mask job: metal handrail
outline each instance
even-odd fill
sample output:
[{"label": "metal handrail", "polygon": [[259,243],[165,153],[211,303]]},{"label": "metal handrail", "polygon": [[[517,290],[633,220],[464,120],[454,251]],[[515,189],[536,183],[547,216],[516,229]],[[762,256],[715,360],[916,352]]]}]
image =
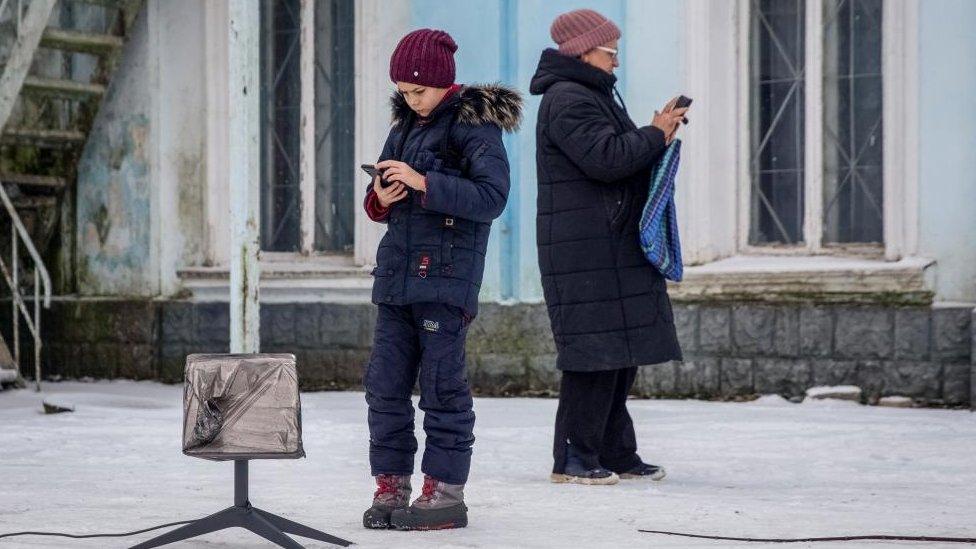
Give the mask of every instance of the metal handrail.
[{"label": "metal handrail", "polygon": [[49,308],[50,304],[52,283],[48,272],[39,253],[33,243],[28,232],[8,195],[2,185],[0,185],[0,200],[11,217],[17,232],[20,236],[28,253],[33,260],[40,274],[41,281],[44,288],[44,304],[45,308]]},{"label": "metal handrail", "polygon": [[[23,314],[25,322],[34,340],[35,383],[36,390],[40,392],[41,368],[41,297],[40,292],[43,285],[43,306],[49,309],[51,298],[51,281],[49,273],[4,187],[0,181],[0,200],[11,219],[11,261],[13,268],[8,270],[6,263],[0,257],[0,272],[11,289],[14,359],[20,376],[19,314]],[[22,242],[34,264],[34,313],[32,318],[21,294],[19,286],[19,241]]]},{"label": "metal handrail", "polygon": [[[35,378],[36,388],[40,392],[41,366],[41,317],[40,310],[42,285],[44,307],[49,309],[51,298],[51,283],[50,276],[21,219],[0,181],[0,199],[11,218],[12,270],[0,258],[0,269],[7,284],[11,289],[14,358],[19,380],[20,376],[20,314],[23,314],[25,322],[34,340]],[[0,128],[5,128],[32,62],[57,0],[16,0],[13,4],[16,13],[13,19],[15,26],[15,38],[9,55],[0,73]],[[33,261],[34,293],[34,312],[33,317],[28,311],[19,287],[19,241],[23,242],[28,254]],[[4,13],[10,4],[9,0],[0,0],[0,14]]]}]

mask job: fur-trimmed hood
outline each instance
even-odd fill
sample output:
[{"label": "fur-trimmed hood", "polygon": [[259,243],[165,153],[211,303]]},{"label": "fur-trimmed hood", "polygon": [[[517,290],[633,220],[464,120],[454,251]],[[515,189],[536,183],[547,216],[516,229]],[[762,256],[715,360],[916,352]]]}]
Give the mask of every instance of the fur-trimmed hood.
[{"label": "fur-trimmed hood", "polygon": [[[480,85],[464,86],[445,105],[455,104],[457,109],[457,118],[459,122],[470,125],[494,124],[511,133],[517,130],[522,120],[522,96],[516,91],[503,85],[494,85]],[[392,117],[395,125],[399,124],[410,117],[412,111],[400,93],[394,92],[391,98]]]}]

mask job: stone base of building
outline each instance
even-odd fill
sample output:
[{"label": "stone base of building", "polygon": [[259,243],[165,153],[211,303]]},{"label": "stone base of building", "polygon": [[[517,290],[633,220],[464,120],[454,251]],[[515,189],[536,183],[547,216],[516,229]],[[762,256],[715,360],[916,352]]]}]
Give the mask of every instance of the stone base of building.
[{"label": "stone base of building", "polygon": [[[797,397],[814,385],[858,385],[869,402],[888,395],[904,395],[932,405],[964,406],[973,402],[974,383],[973,346],[976,334],[971,306],[916,307],[747,303],[675,303],[676,324],[686,361],[643,367],[634,391],[641,396],[735,399],[773,393]],[[228,352],[229,314],[228,304],[180,301],[59,298],[44,313],[44,377],[153,379],[168,382],[181,382],[185,355],[198,352]],[[298,359],[301,382],[304,389],[359,389],[363,370],[368,359],[375,320],[375,307],[369,304],[289,303],[261,305],[262,351],[294,353]],[[469,378],[479,395],[554,395],[560,376],[555,369],[555,352],[544,304],[504,305],[485,303],[471,328],[468,343]],[[29,353],[29,341],[24,340],[21,352]],[[4,323],[9,334],[9,317]]]}]

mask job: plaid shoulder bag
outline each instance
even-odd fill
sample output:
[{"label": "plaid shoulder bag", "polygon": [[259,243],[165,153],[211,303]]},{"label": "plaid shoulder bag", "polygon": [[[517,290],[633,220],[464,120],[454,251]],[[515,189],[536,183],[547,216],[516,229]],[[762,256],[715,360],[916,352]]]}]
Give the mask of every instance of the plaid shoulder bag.
[{"label": "plaid shoulder bag", "polygon": [[676,173],[679,165],[681,141],[676,138],[667,149],[652,171],[648,200],[641,215],[639,226],[640,244],[646,258],[665,278],[677,282],[681,281],[683,274],[683,268],[674,197]]}]

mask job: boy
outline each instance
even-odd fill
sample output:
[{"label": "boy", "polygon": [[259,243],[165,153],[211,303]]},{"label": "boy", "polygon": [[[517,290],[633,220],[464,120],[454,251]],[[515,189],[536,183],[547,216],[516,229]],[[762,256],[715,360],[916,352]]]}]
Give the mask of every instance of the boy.
[{"label": "boy", "polygon": [[[465,340],[469,324],[476,314],[491,221],[503,213],[509,189],[509,166],[500,132],[516,130],[522,113],[519,94],[501,87],[471,87],[455,85],[454,41],[446,32],[422,28],[407,35],[399,43],[390,61],[390,77],[398,88],[392,99],[394,123],[376,168],[382,173],[370,184],[364,206],[370,218],[389,226],[378,248],[372,299],[379,306],[372,354],[364,377],[370,434],[370,464],[377,486],[372,506],[364,513],[364,527],[421,530],[465,527],[468,519],[462,493],[469,472],[474,420],[471,392],[465,374]],[[422,467],[425,478],[421,495],[409,506],[416,440],[411,392],[418,377],[427,438]]]}]

